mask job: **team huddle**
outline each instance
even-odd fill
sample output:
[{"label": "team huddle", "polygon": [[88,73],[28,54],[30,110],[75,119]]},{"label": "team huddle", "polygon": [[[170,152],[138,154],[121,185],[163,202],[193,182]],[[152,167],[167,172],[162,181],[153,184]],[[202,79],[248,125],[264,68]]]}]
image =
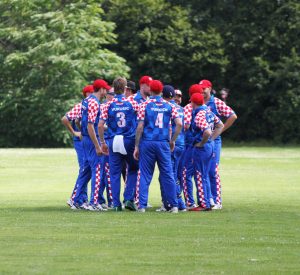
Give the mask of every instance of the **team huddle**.
[{"label": "team huddle", "polygon": [[[162,206],[155,211],[177,213],[181,211],[206,211],[222,209],[221,184],[219,173],[220,152],[222,144],[220,135],[232,125],[237,118],[233,110],[223,101],[212,95],[212,83],[207,80],[202,80],[197,84],[192,85],[189,89],[190,102],[184,108],[180,106],[182,94],[180,90],[176,90],[170,85],[164,85],[158,80],[154,80],[148,76],[142,76],[139,81],[140,90],[136,92],[135,83],[120,77],[115,79],[111,88],[105,80],[98,79],[91,85],[84,87],[83,92],[84,99],[73,107],[62,119],[63,123],[73,136],[74,146],[77,153],[79,165],[79,173],[71,196],[67,203],[73,209],[83,209],[93,211],[106,211],[110,209],[122,212],[124,208],[132,211],[145,212],[149,206],[148,199],[149,187],[153,176],[156,163],[159,169],[159,178]],[[125,181],[124,192],[121,199],[121,177]],[[88,198],[88,184],[91,180],[91,187],[90,198]],[[194,189],[196,195],[194,199]]]}]

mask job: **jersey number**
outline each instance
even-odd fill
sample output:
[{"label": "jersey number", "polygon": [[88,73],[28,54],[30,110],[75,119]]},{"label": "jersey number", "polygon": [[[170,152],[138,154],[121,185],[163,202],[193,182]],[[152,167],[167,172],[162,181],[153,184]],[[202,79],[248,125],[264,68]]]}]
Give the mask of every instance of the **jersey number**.
[{"label": "jersey number", "polygon": [[121,128],[126,126],[125,114],[122,112],[118,112],[116,115],[117,119],[118,117],[119,119],[117,123],[118,127],[119,127]]},{"label": "jersey number", "polygon": [[155,126],[160,127],[158,128],[163,128],[163,113],[158,113],[157,118],[155,122]]}]

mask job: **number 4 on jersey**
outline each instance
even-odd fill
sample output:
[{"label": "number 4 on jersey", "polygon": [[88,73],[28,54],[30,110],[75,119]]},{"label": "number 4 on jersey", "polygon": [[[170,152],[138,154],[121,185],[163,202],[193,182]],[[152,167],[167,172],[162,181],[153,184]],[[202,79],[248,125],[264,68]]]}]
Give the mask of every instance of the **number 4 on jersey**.
[{"label": "number 4 on jersey", "polygon": [[163,113],[158,113],[157,118],[155,122],[155,126],[157,126],[159,128],[163,128]]}]

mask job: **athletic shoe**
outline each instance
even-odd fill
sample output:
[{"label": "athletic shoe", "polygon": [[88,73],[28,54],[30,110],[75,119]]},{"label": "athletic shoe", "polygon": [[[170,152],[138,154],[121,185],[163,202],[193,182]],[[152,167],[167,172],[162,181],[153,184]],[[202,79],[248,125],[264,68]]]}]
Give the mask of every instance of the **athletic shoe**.
[{"label": "athletic shoe", "polygon": [[90,210],[88,209],[89,205],[86,201],[84,204],[83,202],[83,204],[79,206],[79,208],[85,210]]},{"label": "athletic shoe", "polygon": [[159,209],[156,209],[156,212],[167,212],[166,208],[165,208],[163,204]]},{"label": "athletic shoe", "polygon": [[188,210],[198,207],[196,206],[198,205],[194,204],[190,206],[187,206],[187,210]]},{"label": "athletic shoe", "polygon": [[222,208],[222,204],[215,204],[212,208],[212,210],[221,210]]},{"label": "athletic shoe", "polygon": [[137,212],[144,213],[146,212],[145,208],[139,208],[137,211]]},{"label": "athletic shoe", "polygon": [[210,198],[210,203],[211,207],[214,207],[215,206],[215,202],[214,202],[213,198]]},{"label": "athletic shoe", "polygon": [[105,209],[100,205],[102,204],[96,204],[94,207],[99,211],[107,211],[107,209]]},{"label": "athletic shoe", "polygon": [[179,209],[179,212],[187,212],[187,209],[185,208],[183,209]]},{"label": "athletic shoe", "polygon": [[137,211],[137,207],[135,203],[131,201],[125,201],[125,208],[131,211]]},{"label": "athletic shoe", "polygon": [[118,212],[123,211],[123,210],[122,206],[117,206],[119,207],[114,207],[113,206],[112,211]]},{"label": "athletic shoe", "polygon": [[70,209],[75,210],[79,210],[80,208],[74,204],[70,207]]},{"label": "athletic shoe", "polygon": [[153,206],[152,205],[148,203],[146,208],[149,209],[147,208],[152,208]]},{"label": "athletic shoe", "polygon": [[71,207],[73,206],[73,202],[71,198],[67,200],[67,204],[70,208]]},{"label": "athletic shoe", "polygon": [[204,208],[200,206],[196,207],[188,210],[191,211],[211,211],[211,208]]},{"label": "athletic shoe", "polygon": [[92,211],[98,211],[98,209],[94,206],[96,205],[92,205],[90,204],[87,208],[87,210]]},{"label": "athletic shoe", "polygon": [[171,210],[167,211],[170,213],[178,213],[178,207],[172,207]]},{"label": "athletic shoe", "polygon": [[107,204],[103,203],[101,205],[103,209],[108,209],[109,208]]}]

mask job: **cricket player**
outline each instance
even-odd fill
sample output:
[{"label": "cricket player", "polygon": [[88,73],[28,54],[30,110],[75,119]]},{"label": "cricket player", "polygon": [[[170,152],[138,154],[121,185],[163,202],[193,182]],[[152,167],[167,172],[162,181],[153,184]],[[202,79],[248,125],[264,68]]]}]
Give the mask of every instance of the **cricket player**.
[{"label": "cricket player", "polygon": [[[203,79],[199,83],[203,89],[204,100],[209,109],[217,116],[220,118],[226,118],[222,132],[226,131],[233,124],[237,118],[237,116],[233,110],[228,106],[223,101],[211,94],[212,88],[212,83],[208,80]],[[219,172],[220,155],[222,146],[221,135],[214,141],[214,156],[212,160],[209,175],[212,196],[214,204],[216,205],[212,208],[216,210],[222,209],[221,188],[221,184]]]},{"label": "cricket player", "polygon": [[[139,121],[136,133],[136,138],[134,154],[135,159],[140,161],[140,176],[137,183],[137,193],[136,197],[138,204],[138,212],[144,212],[147,207],[149,187],[152,179],[155,167],[155,163],[157,162],[159,168],[162,188],[165,198],[162,198],[166,208],[170,207],[170,213],[178,213],[178,205],[176,193],[176,186],[172,171],[171,153],[174,149],[175,145],[175,141],[181,131],[182,123],[175,107],[162,99],[161,95],[163,88],[163,84],[158,80],[153,80],[150,84],[151,98],[140,106],[138,117],[138,121]],[[175,131],[171,139],[170,138],[169,126],[171,121],[175,121],[176,127]]]},{"label": "cricket player", "polygon": [[175,98],[174,100],[177,105],[181,105],[182,101],[182,94],[181,90],[177,89],[175,89]]},{"label": "cricket player", "polygon": [[134,95],[136,92],[136,87],[135,82],[131,81],[127,81],[127,84],[125,88],[125,92],[124,94],[126,98],[131,97],[129,96],[134,96]]},{"label": "cricket player", "polygon": [[[69,112],[68,111],[62,119],[62,122],[69,132],[72,134],[74,147],[76,152],[79,166],[79,172],[72,194],[70,198],[67,203],[70,207],[76,209],[77,207],[86,208],[88,199],[87,192],[87,187],[82,190],[81,194],[79,194],[77,202],[74,205],[74,200],[77,190],[78,184],[84,180],[88,182],[90,179],[91,175],[90,171],[87,166],[84,157],[83,148],[81,140],[82,138],[81,133],[76,124],[76,119],[80,117],[81,113],[81,103],[77,103]],[[89,95],[93,92],[93,85],[88,85],[83,88],[82,92],[85,99]]]},{"label": "cricket player", "polygon": [[[193,138],[191,126],[193,108],[191,102],[184,107],[184,119],[185,141],[185,149],[183,154],[182,159],[180,170],[181,178],[180,176],[181,183],[183,187],[183,192],[185,199],[187,210],[197,207],[197,206],[194,200],[193,193],[193,185],[192,181],[193,173],[193,165],[191,156],[193,148]],[[203,89],[199,84],[195,84],[189,87],[189,93],[190,99],[193,94],[203,94]]]},{"label": "cricket player", "polygon": [[[176,185],[178,203],[178,207],[179,211],[186,211],[186,207],[184,202],[181,196],[182,190],[182,186],[180,183],[179,176],[180,178],[179,172],[178,174],[179,163],[183,154],[185,146],[184,139],[184,128],[182,127],[182,129],[176,140],[174,150],[171,155],[173,174]],[[162,96],[163,94],[163,99],[171,104],[175,107],[178,113],[182,123],[183,126],[184,123],[184,113],[183,108],[175,103],[174,99],[176,94],[175,93],[174,87],[170,85],[165,85],[163,88]],[[176,125],[173,120],[171,130],[172,134],[174,133],[176,128]],[[166,211],[166,210],[163,203],[162,207],[156,210],[158,212],[163,211],[161,212]],[[159,178],[160,183],[161,182],[161,178]],[[164,194],[162,194],[162,197],[164,197]]]},{"label": "cricket player", "polygon": [[150,95],[150,84],[153,79],[149,76],[142,76],[139,81],[140,86],[140,90],[138,90],[136,94],[128,98],[132,98],[139,104],[140,104],[146,101]]},{"label": "cricket player", "polygon": [[[103,106],[99,126],[99,132],[101,144],[103,152],[109,152],[109,160],[112,194],[114,210],[117,211],[122,211],[122,205],[120,200],[121,178],[122,165],[124,160],[126,161],[128,171],[125,190],[124,192],[125,208],[134,211],[138,210],[134,202],[138,170],[139,169],[138,162],[133,158],[133,154],[135,142],[136,118],[139,108],[139,106],[137,102],[131,98],[125,98],[124,93],[125,87],[127,83],[126,79],[120,77],[115,79],[113,83],[115,94],[114,99],[108,102]],[[108,134],[110,138],[108,146],[104,138],[104,125],[106,122],[108,129]]]},{"label": "cricket player", "polygon": [[82,101],[81,118],[81,127],[83,139],[84,156],[87,160],[89,164],[91,171],[91,191],[90,204],[87,210],[96,211],[102,211],[104,210],[99,201],[99,192],[101,176],[101,159],[100,157],[102,154],[98,132],[98,124],[100,116],[100,101],[101,95],[106,93],[111,87],[107,83],[107,82],[101,79],[98,79],[93,82],[94,93]]},{"label": "cricket player", "polygon": [[221,134],[222,129],[224,126],[220,119],[204,105],[204,101],[203,94],[199,93],[196,93],[191,96],[191,104],[193,108],[193,114],[191,124],[191,128],[193,139],[192,159],[193,161],[193,172],[197,190],[197,200],[199,203],[199,207],[191,208],[190,211],[210,211],[211,209],[210,199],[211,195],[210,190],[210,182],[208,176],[210,166],[213,155],[214,139]]}]

